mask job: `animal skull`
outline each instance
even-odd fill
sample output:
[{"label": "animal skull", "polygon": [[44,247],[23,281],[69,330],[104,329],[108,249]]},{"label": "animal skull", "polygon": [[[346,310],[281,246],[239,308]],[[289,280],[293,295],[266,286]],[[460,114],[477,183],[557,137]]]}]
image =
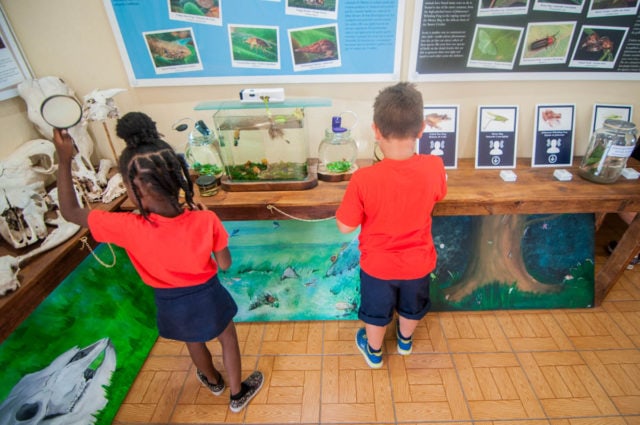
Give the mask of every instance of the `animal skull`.
[{"label": "animal skull", "polygon": [[86,121],[103,121],[109,118],[118,118],[119,112],[114,100],[113,101],[113,96],[126,90],[125,89],[113,88],[112,89],[100,90],[94,90],[84,97],[83,112],[83,119]]},{"label": "animal skull", "polygon": [[108,182],[107,186],[102,194],[102,203],[108,203],[121,196],[126,193],[126,188],[123,181],[122,175],[120,173],[116,173]]},{"label": "animal skull", "polygon": [[10,190],[3,189],[0,198],[0,235],[15,248],[21,248],[33,244],[47,236],[48,231],[45,224],[44,215],[48,209],[45,199],[46,194],[43,182],[35,182],[25,186],[13,188]]},{"label": "animal skull", "polygon": [[[17,85],[17,89],[19,94],[27,104],[27,111],[29,119],[35,126],[42,136],[50,140],[53,138],[53,127],[44,121],[40,111],[41,106],[44,100],[53,95],[63,95],[76,96],[73,91],[61,78],[49,76],[38,79],[28,79]],[[75,142],[81,155],[87,160],[92,156],[94,144],[87,130],[87,123],[84,119],[78,124],[68,129],[69,133]]]}]

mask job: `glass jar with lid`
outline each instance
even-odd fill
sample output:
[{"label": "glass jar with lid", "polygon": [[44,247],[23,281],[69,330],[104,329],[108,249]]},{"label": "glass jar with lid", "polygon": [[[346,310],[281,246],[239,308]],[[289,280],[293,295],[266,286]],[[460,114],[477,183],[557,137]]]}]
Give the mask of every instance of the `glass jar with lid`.
[{"label": "glass jar with lid", "polygon": [[340,116],[334,116],[332,119],[332,125],[331,129],[325,129],[325,138],[321,141],[318,152],[318,179],[325,181],[339,181],[344,180],[357,169],[356,162],[358,151],[357,145],[351,134],[350,130],[341,126],[342,122]]},{"label": "glass jar with lid", "polygon": [[612,119],[606,119],[601,128],[597,129],[591,136],[589,145],[577,173],[585,179],[598,183],[614,183],[619,177],[626,166],[627,160],[635,148],[637,137],[637,130],[634,123],[622,120]]},{"label": "glass jar with lid", "polygon": [[[222,158],[218,140],[215,136],[202,120],[195,122],[192,130],[188,133],[187,142],[185,149],[185,158],[190,168],[199,176],[208,175],[218,177],[222,176],[224,170]],[[188,118],[176,122],[173,127],[176,131],[183,131],[187,129],[189,125],[184,121],[194,121]]]}]

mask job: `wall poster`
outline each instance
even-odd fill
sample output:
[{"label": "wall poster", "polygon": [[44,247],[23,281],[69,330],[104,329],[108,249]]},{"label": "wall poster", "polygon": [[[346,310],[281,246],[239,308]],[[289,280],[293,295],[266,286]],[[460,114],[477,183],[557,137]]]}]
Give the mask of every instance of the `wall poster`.
[{"label": "wall poster", "polygon": [[0,7],[0,101],[18,96],[17,85],[26,80],[32,78],[32,72],[23,54],[1,6]]},{"label": "wall poster", "polygon": [[416,0],[408,80],[415,81],[497,80],[580,79],[640,80],[640,18],[638,14],[640,0]]},{"label": "wall poster", "polygon": [[130,82],[131,86],[152,86],[218,84],[238,84],[249,80],[255,83],[328,82],[360,82],[397,81],[399,76],[402,36],[400,27],[404,14],[404,2],[396,0],[227,0],[196,1],[192,0],[103,0]]}]

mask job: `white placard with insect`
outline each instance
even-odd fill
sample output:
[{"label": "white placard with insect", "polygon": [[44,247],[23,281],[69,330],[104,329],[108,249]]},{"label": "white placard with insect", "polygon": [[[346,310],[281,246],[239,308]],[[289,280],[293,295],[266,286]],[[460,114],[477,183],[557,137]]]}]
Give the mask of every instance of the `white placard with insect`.
[{"label": "white placard with insect", "polygon": [[424,108],[425,129],[417,144],[417,152],[421,154],[428,154],[440,156],[444,162],[445,168],[457,168],[457,158],[459,105],[425,105]]},{"label": "white placard with insect", "polygon": [[575,104],[538,104],[536,108],[534,133],[533,138],[532,167],[554,167],[571,166],[573,157],[575,131]]},{"label": "white placard with insect", "polygon": [[478,109],[476,148],[476,168],[516,168],[516,162],[517,130],[518,106],[511,105],[501,106],[484,106],[480,105]]},{"label": "white placard with insect", "polygon": [[611,104],[595,104],[594,106],[591,127],[591,133],[603,126],[604,122],[608,119],[613,119],[627,121],[632,121],[633,117],[633,105]]}]

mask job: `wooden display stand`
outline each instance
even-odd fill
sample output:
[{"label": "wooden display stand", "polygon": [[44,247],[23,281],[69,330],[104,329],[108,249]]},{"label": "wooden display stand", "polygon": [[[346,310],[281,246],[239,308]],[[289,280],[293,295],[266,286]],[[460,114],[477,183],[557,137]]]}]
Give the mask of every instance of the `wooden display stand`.
[{"label": "wooden display stand", "polygon": [[[565,168],[574,175],[571,181],[560,181],[553,177],[554,168],[541,167],[535,168],[530,167],[530,158],[522,158],[517,161],[517,167],[513,170],[517,176],[516,182],[505,182],[500,177],[500,170],[486,169],[475,169],[474,159],[460,159],[457,169],[447,170],[448,180],[448,192],[444,200],[435,205],[434,215],[454,216],[477,215],[572,213],[595,213],[598,220],[606,213],[629,212],[640,212],[640,180],[627,180],[622,177],[614,184],[596,184],[577,176],[577,166]],[[196,199],[216,212],[222,220],[271,220],[289,218],[275,211],[274,207],[292,216],[304,219],[319,219],[334,216],[349,182],[319,182],[316,188],[306,191],[242,192],[220,191],[216,196]],[[595,279],[596,306],[600,304],[612,286],[619,278],[632,258],[640,249],[640,215],[638,215],[625,232],[613,253],[599,270]],[[630,157],[628,166],[640,171],[640,162]],[[133,209],[133,204],[125,202],[121,208]],[[359,166],[368,166],[372,162],[359,160]],[[580,164],[580,158],[574,158],[573,164]]]}]

